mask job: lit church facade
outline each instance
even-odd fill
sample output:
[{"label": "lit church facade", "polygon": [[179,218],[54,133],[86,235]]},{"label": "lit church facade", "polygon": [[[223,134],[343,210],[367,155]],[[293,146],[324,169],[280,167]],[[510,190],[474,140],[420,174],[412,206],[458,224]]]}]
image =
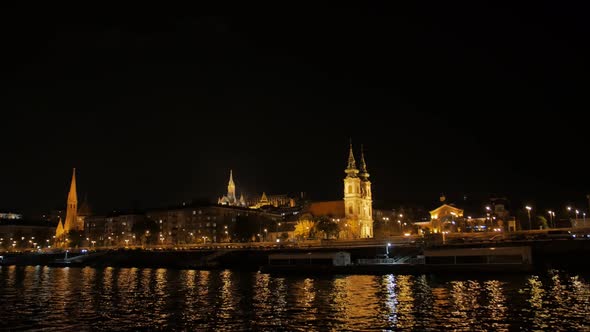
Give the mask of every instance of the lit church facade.
[{"label": "lit church facade", "polygon": [[70,187],[67,199],[66,217],[64,222],[60,219],[56,228],[55,237],[56,244],[67,245],[68,239],[68,234],[71,232],[84,230],[84,219],[90,212],[85,201],[82,208],[78,209],[77,189],[76,182],[76,173],[74,167]]},{"label": "lit church facade", "polygon": [[371,185],[362,147],[361,152],[360,169],[357,169],[356,163],[353,152],[352,143],[350,148],[347,168],[345,170],[346,176],[344,179],[344,205],[346,225],[351,228],[351,234],[353,238],[373,238],[373,221],[372,200]]},{"label": "lit church facade", "polygon": [[282,194],[276,195],[268,195],[264,192],[259,196],[254,197],[250,196],[245,198],[242,192],[237,200],[236,191],[236,187],[233,178],[233,172],[231,169],[227,189],[227,194],[219,198],[216,202],[220,205],[240,207],[248,207],[252,209],[259,209],[266,206],[283,207],[294,207],[296,203],[294,199]]},{"label": "lit church facade", "polygon": [[233,178],[233,173],[230,169],[230,176],[227,189],[227,194],[223,196],[218,199],[218,204],[220,205],[237,206],[242,207],[246,207],[246,202],[242,193],[238,201],[236,197],[236,189],[235,184]]}]

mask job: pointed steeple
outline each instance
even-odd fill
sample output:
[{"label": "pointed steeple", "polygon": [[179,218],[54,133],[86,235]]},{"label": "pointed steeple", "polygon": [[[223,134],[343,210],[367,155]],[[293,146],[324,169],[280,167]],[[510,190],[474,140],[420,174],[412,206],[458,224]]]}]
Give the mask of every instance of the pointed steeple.
[{"label": "pointed steeple", "polygon": [[360,169],[360,173],[359,175],[365,180],[370,176],[367,170],[367,167],[364,156],[364,152],[363,145],[361,145],[361,156]]},{"label": "pointed steeple", "polygon": [[64,228],[62,222],[61,217],[59,217],[58,225],[57,226],[55,236],[56,238],[60,238],[63,234],[64,232]]},{"label": "pointed steeple", "polygon": [[356,169],[356,164],[353,152],[353,148],[352,143],[350,143],[349,156],[348,160],[348,164],[347,169]]},{"label": "pointed steeple", "polygon": [[354,158],[352,142],[350,142],[350,147],[349,151],[348,164],[346,169],[345,170],[345,174],[346,172],[348,177],[357,177],[358,170],[356,167],[356,163]]},{"label": "pointed steeple", "polygon": [[70,189],[68,196],[68,204],[77,204],[77,200],[76,183],[76,170],[77,169],[73,168],[73,172],[72,177]]},{"label": "pointed steeple", "polygon": [[80,228],[78,224],[77,211],[77,197],[76,186],[75,167],[73,171],[72,179],[69,193],[68,194],[66,214],[65,220],[63,224],[64,233],[68,233],[72,230],[77,230]]},{"label": "pointed steeple", "polygon": [[230,169],[230,177],[229,181],[228,186],[235,186],[233,179],[233,170]]},{"label": "pointed steeple", "polygon": [[230,176],[227,189],[228,187],[227,197],[229,201],[229,205],[234,205],[236,202],[235,188],[235,184],[233,180],[233,172],[230,168]]}]

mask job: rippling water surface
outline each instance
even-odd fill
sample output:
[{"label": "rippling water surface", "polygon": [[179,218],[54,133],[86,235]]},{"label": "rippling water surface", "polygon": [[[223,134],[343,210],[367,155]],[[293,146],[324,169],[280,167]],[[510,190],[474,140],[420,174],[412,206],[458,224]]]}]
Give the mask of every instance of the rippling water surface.
[{"label": "rippling water surface", "polygon": [[212,271],[123,268],[61,268],[0,266],[0,329],[20,330],[82,331],[91,330],[228,330],[290,331],[341,330],[494,331],[523,330],[577,331],[590,330],[590,285],[588,276],[551,271],[541,275],[520,275],[483,278],[464,276],[457,277],[392,275],[375,276],[291,277],[228,270]]}]

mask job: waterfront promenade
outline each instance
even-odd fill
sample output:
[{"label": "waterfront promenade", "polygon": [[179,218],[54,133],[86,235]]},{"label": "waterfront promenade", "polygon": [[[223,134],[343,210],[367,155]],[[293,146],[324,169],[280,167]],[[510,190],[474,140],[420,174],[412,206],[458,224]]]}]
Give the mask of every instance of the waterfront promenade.
[{"label": "waterfront promenade", "polygon": [[[581,257],[586,257],[590,252],[590,237],[549,238],[541,236],[513,239],[485,238],[466,240],[465,237],[444,239],[446,243],[429,243],[416,238],[404,237],[382,240],[371,239],[355,241],[311,241],[289,244],[265,243],[242,243],[238,244],[224,243],[201,245],[164,247],[158,246],[143,248],[112,248],[76,249],[68,250],[68,258],[77,257],[81,259],[71,261],[77,266],[161,267],[187,269],[198,269],[233,268],[243,270],[257,270],[268,262],[268,255],[272,253],[289,252],[349,251],[353,260],[376,258],[386,254],[390,257],[403,257],[419,255],[426,248],[465,248],[519,246],[531,246],[534,266],[538,268],[561,268],[588,269],[587,265]],[[50,252],[4,253],[3,265],[55,265],[55,261],[65,258],[65,250]]]}]

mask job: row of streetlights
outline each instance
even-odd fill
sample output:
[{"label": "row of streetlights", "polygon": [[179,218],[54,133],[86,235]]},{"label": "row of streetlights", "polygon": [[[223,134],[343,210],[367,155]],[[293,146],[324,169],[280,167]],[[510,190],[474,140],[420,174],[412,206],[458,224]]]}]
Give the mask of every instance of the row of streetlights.
[{"label": "row of streetlights", "polygon": [[[585,218],[586,214],[585,212],[581,212],[577,209],[570,207],[572,206],[567,206],[566,209],[570,212],[573,210],[575,212],[576,218],[577,220],[579,218],[579,214],[581,213],[583,217],[584,223],[585,225]],[[555,216],[555,211],[549,210],[547,212],[550,218],[550,223],[552,228],[555,228],[554,220]],[[531,229],[531,215],[530,213],[532,209],[532,207],[527,205],[525,208],[527,210],[528,222],[529,229]]]}]

